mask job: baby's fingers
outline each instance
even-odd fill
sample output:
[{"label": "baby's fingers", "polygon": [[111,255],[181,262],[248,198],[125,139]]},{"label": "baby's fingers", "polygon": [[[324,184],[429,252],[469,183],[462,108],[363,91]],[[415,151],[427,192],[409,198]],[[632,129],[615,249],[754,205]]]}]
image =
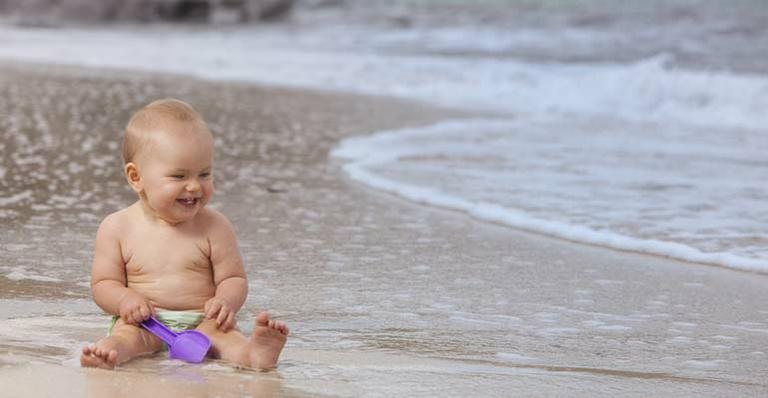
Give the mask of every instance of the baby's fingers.
[{"label": "baby's fingers", "polygon": [[138,324],[137,317],[138,309],[135,309],[128,312],[125,317],[123,317],[124,322],[131,325],[134,325]]},{"label": "baby's fingers", "polygon": [[225,321],[227,320],[228,316],[232,313],[230,309],[229,308],[225,306],[221,306],[221,308],[216,319],[217,325],[222,326]]},{"label": "baby's fingers", "polygon": [[137,308],[133,313],[134,319],[135,324],[140,324],[144,319],[148,318],[149,314],[147,312],[147,316],[145,317],[144,313],[149,311],[148,310],[142,306],[142,307]]},{"label": "baby's fingers", "polygon": [[228,308],[226,306],[222,306],[220,311],[219,312],[219,316],[216,317],[216,324],[220,326],[218,327],[224,330],[227,330],[226,326],[228,321],[232,315],[232,311]]},{"label": "baby's fingers", "polygon": [[141,306],[139,310],[140,320],[141,321],[145,320],[149,318],[151,314],[151,311],[149,307],[147,306]]},{"label": "baby's fingers", "polygon": [[225,332],[233,328],[235,323],[235,313],[230,311],[225,320],[221,323],[219,328],[223,331]]},{"label": "baby's fingers", "polygon": [[221,302],[215,301],[210,301],[206,304],[209,304],[205,314],[207,318],[214,318],[214,316],[220,312],[222,306]]},{"label": "baby's fingers", "polygon": [[203,311],[206,316],[208,316],[211,304],[212,304],[211,300],[209,300],[205,302],[204,307],[204,311]]}]

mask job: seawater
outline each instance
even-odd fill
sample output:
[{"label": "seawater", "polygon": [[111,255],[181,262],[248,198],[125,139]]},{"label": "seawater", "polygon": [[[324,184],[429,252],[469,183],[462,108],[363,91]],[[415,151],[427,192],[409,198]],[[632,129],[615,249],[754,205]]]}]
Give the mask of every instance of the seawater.
[{"label": "seawater", "polygon": [[672,126],[656,123],[637,123],[597,118],[583,119],[574,117],[567,119],[460,120],[445,122],[424,128],[384,132],[368,137],[346,139],[333,154],[349,161],[343,168],[356,180],[415,201],[461,211],[480,219],[566,239],[626,250],[662,255],[684,260],[766,272],[766,175],[762,152],[755,147],[748,148],[727,130]]},{"label": "seawater", "polygon": [[[473,24],[444,27],[318,26],[212,29],[160,26],[39,29],[0,27],[0,56],[5,60],[128,69],[115,83],[90,84],[88,79],[48,79],[42,84],[4,81],[3,109],[13,110],[0,123],[9,136],[2,143],[0,219],[10,227],[0,237],[0,281],[3,285],[0,376],[13,379],[12,367],[42,361],[77,367],[78,349],[102,335],[108,321],[88,296],[88,268],[97,216],[132,200],[119,174],[118,146],[107,132],[92,133],[93,126],[121,128],[114,105],[139,101],[162,91],[128,79],[131,69],[178,73],[216,79],[392,96],[455,108],[482,115],[347,139],[334,152],[351,178],[421,203],[459,210],[477,218],[577,241],[753,270],[765,270],[765,152],[766,58],[759,50],[764,28],[748,19],[728,18],[731,2],[714,11],[695,7],[716,2],[691,2],[688,10],[675,11],[673,21],[610,14],[588,18],[551,8],[548,24]],[[306,169],[285,159],[262,160],[263,171],[241,166],[253,149],[249,125],[223,123],[229,166],[219,188],[225,213],[238,222],[241,247],[249,267],[249,310],[271,308],[296,331],[278,374],[291,385],[313,392],[348,396],[409,394],[413,396],[507,394],[516,386],[522,393],[596,395],[613,390],[624,396],[651,391],[734,391],[742,380],[762,383],[766,312],[748,311],[762,279],[725,270],[683,267],[649,258],[635,281],[612,264],[571,264],[568,250],[543,239],[556,261],[536,261],[505,234],[477,233],[477,223],[355,191],[318,186],[305,190],[293,178],[338,183],[323,167]],[[125,366],[129,380],[137,371],[185,376],[188,368],[158,356]],[[251,376],[214,363],[200,369],[204,377],[231,374],[236,387]],[[286,180],[287,192],[272,196],[256,186],[270,178]],[[734,278],[737,289],[721,292],[712,280]],[[302,135],[264,143],[301,143]],[[759,16],[765,7],[754,2],[750,11]],[[456,230],[467,246],[456,250]],[[244,313],[240,327],[251,327]],[[56,128],[66,123],[66,137]]]},{"label": "seawater", "polygon": [[[550,23],[540,29],[529,25],[484,26],[465,24],[451,28],[420,26],[408,30],[336,25],[295,28],[242,28],[219,31],[157,27],[137,31],[130,28],[102,30],[72,28],[52,30],[0,28],[4,40],[0,57],[33,61],[184,73],[213,79],[254,81],[263,83],[403,97],[459,109],[494,113],[492,120],[465,119],[352,139],[340,144],[334,155],[351,162],[344,168],[359,181],[420,202],[464,211],[475,217],[576,241],[747,270],[768,271],[768,172],[765,156],[768,142],[768,76],[758,71],[768,63],[765,52],[737,52],[748,40],[760,47],[759,18],[741,22],[738,15],[767,13],[759,4],[743,4],[725,18],[717,17],[725,5],[715,2],[690,7],[691,16],[673,14],[656,26],[642,26],[644,15],[667,15],[653,8],[611,9],[602,23],[579,23],[562,17],[557,6],[549,10]],[[25,199],[25,192],[11,192],[0,203],[7,204]],[[153,45],[160,34],[164,45]]]}]

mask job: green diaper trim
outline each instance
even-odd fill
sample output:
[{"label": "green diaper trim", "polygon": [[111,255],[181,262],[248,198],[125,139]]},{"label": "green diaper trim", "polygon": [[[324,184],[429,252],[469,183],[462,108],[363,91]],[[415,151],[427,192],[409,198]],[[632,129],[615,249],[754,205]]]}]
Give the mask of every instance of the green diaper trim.
[{"label": "green diaper trim", "polygon": [[[155,317],[159,321],[175,332],[179,332],[194,329],[203,321],[205,317],[204,313],[197,311],[181,311],[161,310],[156,312]],[[112,320],[108,332],[108,336],[112,334],[112,331],[117,321],[120,317],[116,315],[112,317]]]}]

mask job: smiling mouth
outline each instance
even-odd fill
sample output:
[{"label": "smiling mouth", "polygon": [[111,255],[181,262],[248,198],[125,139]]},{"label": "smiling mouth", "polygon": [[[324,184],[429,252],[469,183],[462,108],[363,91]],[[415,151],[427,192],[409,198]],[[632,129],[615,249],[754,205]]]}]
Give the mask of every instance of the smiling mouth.
[{"label": "smiling mouth", "polygon": [[188,206],[192,206],[196,205],[199,201],[199,199],[195,198],[187,198],[185,199],[177,199],[177,202],[181,203],[183,205]]}]

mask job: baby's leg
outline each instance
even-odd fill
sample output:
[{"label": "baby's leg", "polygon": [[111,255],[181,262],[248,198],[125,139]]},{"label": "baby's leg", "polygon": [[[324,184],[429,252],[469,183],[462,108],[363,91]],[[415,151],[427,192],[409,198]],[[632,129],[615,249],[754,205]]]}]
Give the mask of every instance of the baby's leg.
[{"label": "baby's leg", "polygon": [[108,369],[112,369],[118,364],[125,362],[138,356],[157,352],[163,348],[162,341],[141,327],[125,324],[122,320],[118,320],[112,330],[111,335],[102,339],[96,343],[83,348],[80,360],[82,367],[96,367]]},{"label": "baby's leg", "polygon": [[276,367],[279,356],[287,339],[289,331],[287,326],[281,321],[270,320],[266,312],[262,312],[256,317],[254,330],[249,337],[234,329],[224,332],[218,329],[215,320],[206,319],[196,328],[211,338],[212,346],[209,354],[213,357],[222,359],[246,367],[258,369],[268,369]]}]

